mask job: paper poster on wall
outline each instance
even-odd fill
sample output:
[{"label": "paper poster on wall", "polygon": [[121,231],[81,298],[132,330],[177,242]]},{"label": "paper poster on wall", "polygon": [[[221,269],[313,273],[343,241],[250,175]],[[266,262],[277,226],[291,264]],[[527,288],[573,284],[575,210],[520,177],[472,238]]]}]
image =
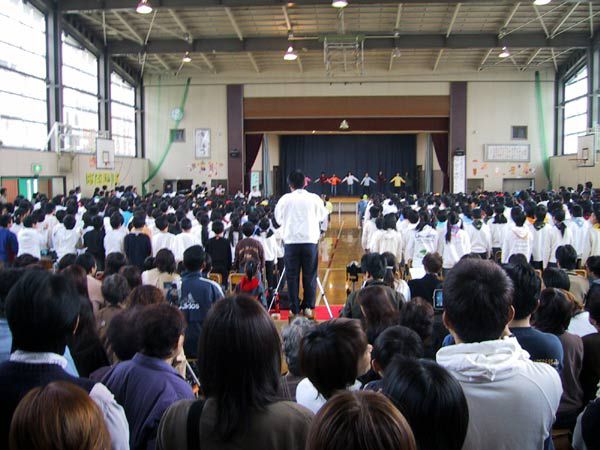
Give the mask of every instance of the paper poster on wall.
[{"label": "paper poster on wall", "polygon": [[452,193],[464,193],[466,190],[466,155],[458,155],[453,157],[453,186]]},{"label": "paper poster on wall", "polygon": [[195,130],[195,158],[197,159],[210,158],[211,149],[210,148],[210,129],[206,128],[200,128]]},{"label": "paper poster on wall", "polygon": [[86,186],[101,186],[105,185],[111,187],[119,183],[119,178],[120,174],[117,172],[87,172],[85,176],[86,182]]},{"label": "paper poster on wall", "polygon": [[259,188],[260,186],[260,172],[256,171],[252,171],[254,172],[251,172],[251,179],[250,186],[252,190],[254,187]]}]

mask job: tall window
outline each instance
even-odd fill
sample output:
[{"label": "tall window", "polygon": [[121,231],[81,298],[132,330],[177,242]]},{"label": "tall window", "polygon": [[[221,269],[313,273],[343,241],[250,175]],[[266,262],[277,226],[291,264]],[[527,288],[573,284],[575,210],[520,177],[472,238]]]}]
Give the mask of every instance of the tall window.
[{"label": "tall window", "polygon": [[115,144],[115,155],[136,157],[136,143],[135,88],[115,72],[111,72],[111,124],[112,138]]},{"label": "tall window", "polygon": [[63,97],[63,122],[70,127],[72,136],[65,144],[66,150],[89,152],[94,151],[96,134],[99,127],[98,73],[98,61],[95,55],[84,47],[71,37],[62,33],[62,54],[63,62],[62,67]]},{"label": "tall window", "polygon": [[564,83],[564,105],[563,154],[572,154],[577,153],[578,137],[586,132],[587,128],[588,108],[588,100],[587,96],[588,90],[588,77],[587,66],[586,65]]},{"label": "tall window", "polygon": [[30,4],[26,4],[21,0],[3,0],[3,5],[0,9],[0,139],[4,146],[38,149],[45,147],[45,140],[47,133],[46,50],[46,20],[44,15]]}]

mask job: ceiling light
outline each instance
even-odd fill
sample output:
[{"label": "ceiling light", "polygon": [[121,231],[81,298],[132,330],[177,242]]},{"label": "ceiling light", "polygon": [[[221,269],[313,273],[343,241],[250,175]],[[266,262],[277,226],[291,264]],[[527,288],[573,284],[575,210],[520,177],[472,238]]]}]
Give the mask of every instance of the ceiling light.
[{"label": "ceiling light", "polygon": [[142,14],[148,14],[152,12],[153,10],[152,6],[150,4],[149,0],[139,0],[139,1],[136,8],[136,12]]},{"label": "ceiling light", "polygon": [[284,55],[284,60],[288,61],[292,61],[296,60],[298,56],[297,55],[292,46],[289,46],[285,54]]},{"label": "ceiling light", "polygon": [[189,52],[186,52],[182,60],[185,63],[190,63],[192,60],[191,55],[190,57]]},{"label": "ceiling light", "polygon": [[339,129],[342,130],[348,130],[350,127],[348,121],[344,119],[345,120],[342,120],[339,126]]},{"label": "ceiling light", "polygon": [[541,6],[549,4],[552,1],[550,0],[534,0],[533,3],[533,4],[537,6]]},{"label": "ceiling light", "polygon": [[399,48],[395,47],[392,53],[392,57],[395,58],[399,58],[401,56],[401,52]]},{"label": "ceiling light", "polygon": [[508,58],[510,56],[510,52],[508,50],[506,46],[502,48],[502,52],[498,55],[500,58]]},{"label": "ceiling light", "polygon": [[335,8],[344,8],[348,5],[348,1],[346,0],[333,0],[332,2],[332,6]]}]

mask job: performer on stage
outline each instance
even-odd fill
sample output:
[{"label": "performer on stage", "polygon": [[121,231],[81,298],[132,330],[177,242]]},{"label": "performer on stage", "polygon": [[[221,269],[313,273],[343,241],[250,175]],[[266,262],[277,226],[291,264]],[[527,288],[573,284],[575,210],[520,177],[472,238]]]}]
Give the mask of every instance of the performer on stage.
[{"label": "performer on stage", "polygon": [[320,176],[314,181],[314,184],[319,184],[320,186],[320,195],[324,195],[325,193],[325,186],[328,182],[328,178],[325,173],[326,172],[321,172]]},{"label": "performer on stage", "polygon": [[390,183],[393,183],[394,187],[394,190],[395,194],[399,194],[401,190],[402,185],[406,183],[405,179],[401,177],[399,172],[397,172],[395,176],[390,180]]},{"label": "performer on stage", "polygon": [[346,182],[347,184],[347,193],[350,197],[354,195],[354,183],[360,181],[351,173],[353,172],[348,172],[347,176],[342,179],[342,183]]},{"label": "performer on stage", "polygon": [[306,189],[307,185],[308,187],[312,181],[312,177],[311,179],[310,177],[306,175],[305,177],[305,181],[304,188]]},{"label": "performer on stage", "polygon": [[337,186],[342,180],[333,173],[331,177],[327,179],[327,184],[328,182],[331,186],[331,194],[333,197],[337,196]]},{"label": "performer on stage", "polygon": [[378,192],[382,193],[386,192],[386,184],[387,180],[382,171],[379,171],[378,176],[377,174]]},{"label": "performer on stage", "polygon": [[371,193],[371,184],[376,184],[376,181],[369,176],[368,172],[366,172],[363,178],[360,183],[363,187],[363,195],[370,195]]}]

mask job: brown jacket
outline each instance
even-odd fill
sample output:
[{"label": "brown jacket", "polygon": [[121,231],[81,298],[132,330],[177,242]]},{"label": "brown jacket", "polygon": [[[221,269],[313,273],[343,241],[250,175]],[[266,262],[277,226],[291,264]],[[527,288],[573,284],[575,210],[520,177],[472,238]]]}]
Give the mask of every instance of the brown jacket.
[{"label": "brown jacket", "polygon": [[261,243],[257,240],[252,238],[244,238],[237,243],[235,250],[235,256],[233,265],[233,269],[239,271],[243,270],[245,260],[254,259],[259,262],[259,269],[261,272],[265,264],[264,250]]}]

